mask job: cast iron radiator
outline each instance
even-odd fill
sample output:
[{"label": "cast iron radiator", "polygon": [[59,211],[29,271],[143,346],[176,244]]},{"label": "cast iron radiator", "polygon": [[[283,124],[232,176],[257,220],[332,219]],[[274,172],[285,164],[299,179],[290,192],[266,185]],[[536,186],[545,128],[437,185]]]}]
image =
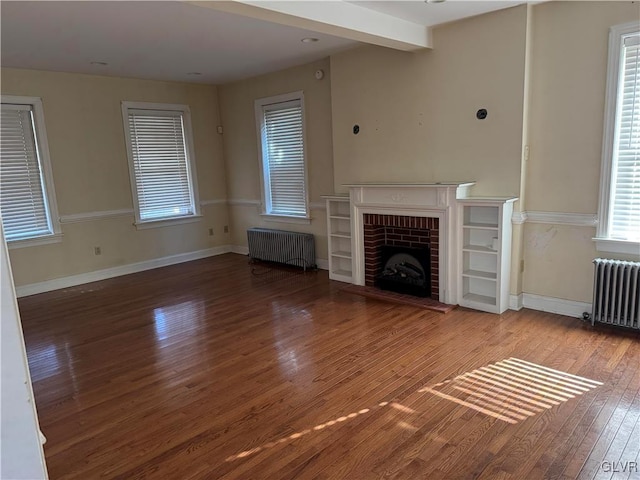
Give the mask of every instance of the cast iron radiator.
[{"label": "cast iron radiator", "polygon": [[595,266],[593,304],[592,325],[596,322],[636,329],[640,329],[640,262],[633,262],[603,259],[594,259]]},{"label": "cast iron radiator", "polygon": [[250,228],[247,230],[249,253],[249,257],[253,260],[258,260],[274,262],[305,268],[317,268],[316,264],[314,236],[311,234],[261,228]]}]

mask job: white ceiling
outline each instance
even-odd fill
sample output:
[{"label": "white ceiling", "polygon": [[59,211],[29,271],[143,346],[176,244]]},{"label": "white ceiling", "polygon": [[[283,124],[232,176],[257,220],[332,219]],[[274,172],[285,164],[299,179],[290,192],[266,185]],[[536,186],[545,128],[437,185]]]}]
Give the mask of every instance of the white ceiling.
[{"label": "white ceiling", "polygon": [[[428,32],[426,27],[515,5],[520,1],[449,1],[445,3],[430,4],[418,0],[414,1],[300,2],[270,2],[284,9],[295,7],[294,14],[267,12],[266,2],[210,2],[201,4],[169,1],[1,1],[1,67],[10,67],[213,84],[218,84],[282,69],[316,60],[359,44],[356,40],[394,47],[392,31],[400,38],[410,29]],[[315,9],[315,21],[308,21],[302,12],[307,5]],[[346,20],[337,7],[348,7],[346,10],[357,15]],[[252,8],[262,13],[247,16],[229,12],[245,13],[243,9]],[[301,39],[307,37],[319,38],[316,43],[302,43]],[[92,65],[91,62],[107,62],[107,66]],[[335,21],[339,28],[324,28]],[[378,29],[382,37],[371,35]],[[188,72],[201,72],[197,77]],[[362,26],[365,17],[369,25]]]}]

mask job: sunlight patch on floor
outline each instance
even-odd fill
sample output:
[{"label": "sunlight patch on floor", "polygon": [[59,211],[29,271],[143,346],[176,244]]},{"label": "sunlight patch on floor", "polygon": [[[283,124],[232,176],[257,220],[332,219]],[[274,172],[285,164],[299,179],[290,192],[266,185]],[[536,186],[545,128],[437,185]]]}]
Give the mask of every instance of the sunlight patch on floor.
[{"label": "sunlight patch on floor", "polygon": [[465,373],[454,378],[419,390],[422,393],[428,392],[508,423],[516,423],[585,393],[603,384],[599,382],[515,358],[511,358]]},{"label": "sunlight patch on floor", "polygon": [[[227,457],[224,461],[228,462],[240,459],[273,447],[280,444],[298,439],[307,434],[325,429],[325,428],[334,426],[346,421],[368,413],[375,409],[376,407],[365,408],[347,415],[344,415],[317,425],[312,428],[297,432],[274,441],[266,443],[258,447],[238,453],[238,454]],[[390,404],[387,402],[380,402],[377,407],[380,407],[384,407]]]},{"label": "sunlight patch on floor", "polygon": [[[603,383],[515,358],[510,358],[463,374],[451,379],[420,389],[418,393],[430,393],[506,422],[514,424],[594,389]],[[238,460],[287,442],[291,442],[304,436],[347,421],[385,407],[390,407],[399,414],[412,415],[421,413],[396,401],[383,401],[369,408],[364,408],[281,438],[225,458],[227,462]],[[407,430],[418,430],[415,426],[401,419],[396,425]]]}]

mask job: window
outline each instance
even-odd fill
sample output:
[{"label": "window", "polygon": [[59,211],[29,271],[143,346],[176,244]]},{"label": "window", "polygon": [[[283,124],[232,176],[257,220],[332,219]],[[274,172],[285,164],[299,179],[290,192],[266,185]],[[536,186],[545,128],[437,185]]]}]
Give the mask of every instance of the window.
[{"label": "window", "polygon": [[308,223],[309,218],[304,139],[304,105],[302,91],[289,94],[256,100],[255,106],[259,141],[259,151],[262,167],[262,176],[264,215],[279,217],[281,221],[300,221]]},{"label": "window", "polygon": [[123,102],[122,106],[133,196],[136,215],[136,223],[139,227],[152,226],[161,226],[183,220],[191,221],[200,216],[196,182],[196,176],[189,106],[181,105]]},{"label": "window", "polygon": [[606,105],[598,231],[596,241],[599,250],[611,252],[640,254],[640,24],[635,23],[612,27],[609,40],[609,58]]},{"label": "window", "polygon": [[61,235],[48,151],[41,98],[8,96],[3,95],[0,120],[0,204],[4,234],[11,247],[36,245],[60,241]]}]

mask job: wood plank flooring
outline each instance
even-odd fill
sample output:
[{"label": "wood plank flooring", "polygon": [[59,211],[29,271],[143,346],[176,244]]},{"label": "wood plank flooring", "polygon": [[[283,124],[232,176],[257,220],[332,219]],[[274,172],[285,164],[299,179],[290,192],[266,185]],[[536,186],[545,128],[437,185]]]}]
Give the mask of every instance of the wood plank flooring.
[{"label": "wood plank flooring", "polygon": [[[245,257],[230,254],[20,299],[19,303],[41,427],[48,440],[45,451],[51,479],[472,479],[640,479],[640,343],[639,336],[589,328],[576,319],[527,310],[497,316],[459,308],[446,314],[378,301],[341,291],[342,283],[328,281],[326,272],[300,273],[249,266]],[[516,418],[511,424],[499,417]]]}]

